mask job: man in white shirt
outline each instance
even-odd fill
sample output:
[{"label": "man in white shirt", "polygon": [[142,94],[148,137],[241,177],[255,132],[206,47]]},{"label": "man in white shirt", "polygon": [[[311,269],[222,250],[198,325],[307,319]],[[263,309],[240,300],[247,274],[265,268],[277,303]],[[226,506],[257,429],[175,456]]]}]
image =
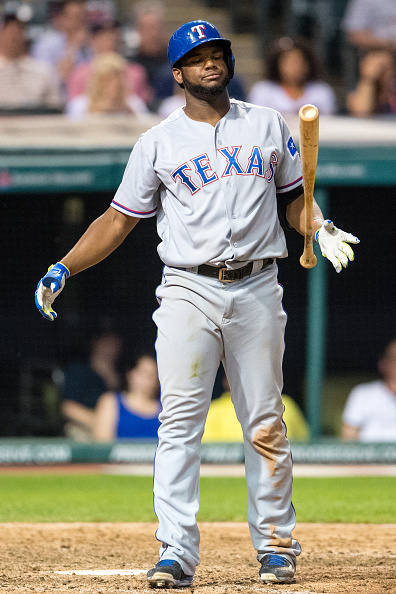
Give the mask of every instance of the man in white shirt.
[{"label": "man in white shirt", "polygon": [[358,440],[366,442],[389,442],[396,441],[396,338],[388,344],[383,355],[378,363],[378,369],[384,379],[358,385],[349,394],[343,414],[342,439],[347,440]]}]

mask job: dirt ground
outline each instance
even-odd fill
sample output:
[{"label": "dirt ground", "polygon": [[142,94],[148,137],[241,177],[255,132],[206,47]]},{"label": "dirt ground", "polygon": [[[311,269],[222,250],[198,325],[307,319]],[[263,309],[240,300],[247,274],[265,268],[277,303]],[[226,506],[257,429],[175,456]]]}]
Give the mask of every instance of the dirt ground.
[{"label": "dirt ground", "polygon": [[[246,523],[201,523],[201,564],[197,570],[194,588],[180,591],[198,594],[227,594],[249,592],[267,594],[279,593],[295,594],[396,593],[396,525],[300,524],[293,534],[302,544],[303,552],[299,559],[296,583],[292,585],[267,586],[258,581],[259,564],[256,560]],[[156,525],[146,523],[100,524],[0,524],[0,592],[15,593],[41,592],[111,594],[161,592],[148,588],[144,575],[68,575],[56,573],[60,571],[93,570],[148,570],[157,560],[158,544],[154,536]]]}]

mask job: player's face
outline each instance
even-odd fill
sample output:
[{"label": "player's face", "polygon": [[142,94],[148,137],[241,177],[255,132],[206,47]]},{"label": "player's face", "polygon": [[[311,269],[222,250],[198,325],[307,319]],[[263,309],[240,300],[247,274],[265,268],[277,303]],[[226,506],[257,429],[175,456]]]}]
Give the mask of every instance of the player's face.
[{"label": "player's face", "polygon": [[175,78],[179,84],[183,83],[186,91],[195,96],[207,95],[217,96],[221,94],[227,86],[230,80],[228,69],[224,59],[223,49],[214,43],[207,43],[192,50],[183,57],[180,62],[180,68],[173,68]]}]

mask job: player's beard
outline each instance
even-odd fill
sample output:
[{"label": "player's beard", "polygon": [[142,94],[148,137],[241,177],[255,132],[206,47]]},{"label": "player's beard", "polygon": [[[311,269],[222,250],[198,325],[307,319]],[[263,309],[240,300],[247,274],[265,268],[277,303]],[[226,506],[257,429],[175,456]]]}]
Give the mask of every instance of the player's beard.
[{"label": "player's beard", "polygon": [[230,81],[230,76],[229,74],[220,82],[215,85],[210,86],[206,86],[192,83],[184,76],[183,71],[181,71],[183,83],[184,88],[192,95],[196,97],[218,97],[224,92],[228,85]]}]

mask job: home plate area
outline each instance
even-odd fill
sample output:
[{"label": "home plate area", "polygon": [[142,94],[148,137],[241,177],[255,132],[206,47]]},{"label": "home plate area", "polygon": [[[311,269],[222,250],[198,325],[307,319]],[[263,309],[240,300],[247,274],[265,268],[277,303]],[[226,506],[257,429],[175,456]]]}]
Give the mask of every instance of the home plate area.
[{"label": "home plate area", "polygon": [[[350,524],[298,524],[294,534],[304,549],[297,563],[296,583],[291,585],[267,585],[260,583],[258,575],[259,569],[246,523],[200,523],[201,541],[201,564],[197,570],[193,588],[180,591],[198,594],[232,594],[236,593],[285,594],[378,594],[396,592],[396,525]],[[145,572],[158,560],[159,544],[155,538],[156,523],[2,523],[0,527],[0,552],[2,561],[0,571],[0,591],[7,594],[48,593],[88,594],[154,593],[147,583]]]},{"label": "home plate area", "polygon": [[105,570],[77,570],[57,571],[53,572],[62,575],[85,575],[98,576],[121,575],[145,575],[148,570],[143,570],[139,569],[133,570],[121,570],[119,569],[109,570],[103,569]]}]

